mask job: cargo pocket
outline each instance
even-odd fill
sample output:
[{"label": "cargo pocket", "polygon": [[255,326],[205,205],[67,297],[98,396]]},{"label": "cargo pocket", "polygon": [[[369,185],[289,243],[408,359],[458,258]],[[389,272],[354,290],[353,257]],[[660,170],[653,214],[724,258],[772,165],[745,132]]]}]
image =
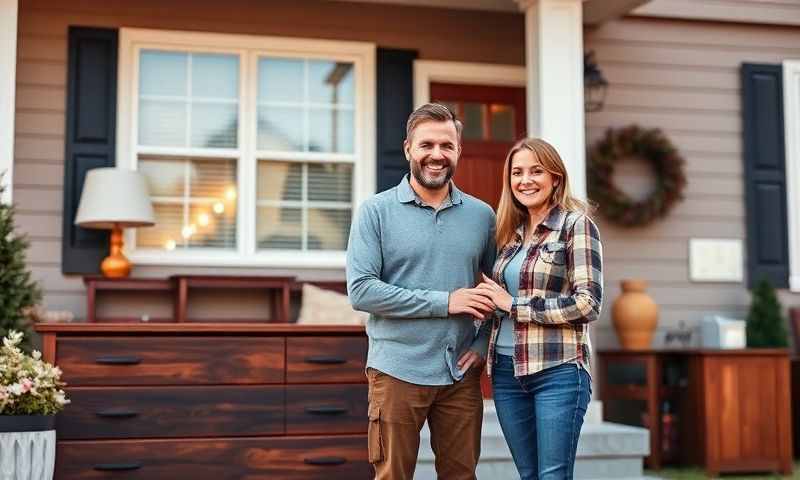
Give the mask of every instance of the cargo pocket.
[{"label": "cargo pocket", "polygon": [[380,407],[376,406],[370,405],[368,414],[369,418],[368,433],[368,458],[370,463],[373,464],[383,461],[383,455],[381,433],[380,411]]}]

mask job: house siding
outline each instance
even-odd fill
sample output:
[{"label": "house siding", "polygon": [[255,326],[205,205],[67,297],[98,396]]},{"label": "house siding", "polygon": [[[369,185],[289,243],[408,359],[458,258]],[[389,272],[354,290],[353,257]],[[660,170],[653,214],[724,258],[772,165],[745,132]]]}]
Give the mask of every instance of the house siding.
[{"label": "house siding", "polygon": [[[783,27],[645,18],[631,16],[585,31],[585,49],[595,51],[599,66],[610,83],[605,108],[600,112],[587,114],[587,143],[591,144],[601,138],[606,128],[634,124],[649,128],[661,128],[684,156],[688,181],[684,200],[663,220],[643,228],[623,229],[598,219],[605,246],[605,275],[607,306],[596,328],[597,344],[610,345],[616,342],[610,323],[611,303],[620,293],[619,283],[622,279],[634,277],[647,279],[648,291],[660,307],[659,331],[655,342],[660,343],[666,330],[676,328],[681,320],[691,327],[712,311],[744,319],[751,297],[744,283],[693,283],[689,281],[688,242],[690,238],[735,238],[744,240],[746,235],[742,130],[739,70],[743,62],[779,63],[788,58],[800,58],[800,27]],[[780,297],[785,307],[800,304],[800,295],[781,290]]]}]

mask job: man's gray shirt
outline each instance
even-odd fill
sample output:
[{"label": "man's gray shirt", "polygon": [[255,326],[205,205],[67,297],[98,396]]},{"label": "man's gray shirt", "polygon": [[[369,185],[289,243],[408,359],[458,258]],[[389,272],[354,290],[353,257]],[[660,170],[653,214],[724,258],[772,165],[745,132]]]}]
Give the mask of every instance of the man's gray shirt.
[{"label": "man's gray shirt", "polygon": [[437,210],[422,203],[412,188],[407,174],[398,186],[371,197],[362,205],[350,233],[347,255],[347,281],[350,300],[355,309],[371,313],[366,329],[369,339],[368,366],[402,380],[419,385],[448,385],[464,376],[456,366],[457,359],[470,348],[486,357],[490,323],[486,321],[477,333],[472,317],[468,315],[448,315],[449,293],[461,288],[473,288],[480,280],[480,272],[490,275],[495,257],[495,215],[487,204],[458,190],[452,182],[450,196]]}]

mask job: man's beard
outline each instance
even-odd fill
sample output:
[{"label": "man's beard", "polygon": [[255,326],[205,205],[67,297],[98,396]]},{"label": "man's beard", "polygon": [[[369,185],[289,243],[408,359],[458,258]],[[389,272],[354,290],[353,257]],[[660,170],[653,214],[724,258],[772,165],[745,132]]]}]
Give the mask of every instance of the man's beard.
[{"label": "man's beard", "polygon": [[439,189],[448,183],[451,179],[454,173],[454,169],[451,163],[447,160],[439,162],[428,161],[424,163],[442,163],[444,166],[442,174],[436,177],[427,176],[424,171],[421,162],[411,158],[411,172],[415,179],[424,187],[428,189]]}]

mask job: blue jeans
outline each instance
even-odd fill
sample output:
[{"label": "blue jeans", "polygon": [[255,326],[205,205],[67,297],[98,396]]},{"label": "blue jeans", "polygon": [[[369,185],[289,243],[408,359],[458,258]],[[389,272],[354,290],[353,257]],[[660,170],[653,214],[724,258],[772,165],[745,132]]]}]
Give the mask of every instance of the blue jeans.
[{"label": "blue jeans", "polygon": [[498,418],[505,438],[510,448],[514,462],[522,480],[556,480],[572,479],[578,439],[591,394],[590,376],[586,370],[573,363],[556,366],[531,375],[515,378],[512,357],[498,354],[492,370],[493,395]]}]

